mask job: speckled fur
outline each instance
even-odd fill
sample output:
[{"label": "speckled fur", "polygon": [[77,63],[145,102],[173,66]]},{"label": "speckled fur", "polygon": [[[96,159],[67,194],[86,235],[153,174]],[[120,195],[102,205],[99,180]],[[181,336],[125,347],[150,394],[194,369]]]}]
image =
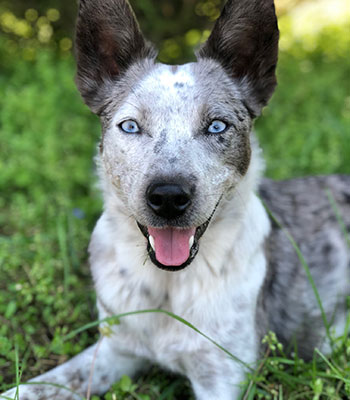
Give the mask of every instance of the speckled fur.
[{"label": "speckled fur", "polygon": [[[348,230],[350,225],[350,177],[309,178],[277,183],[260,179],[263,163],[259,146],[251,131],[253,120],[267,102],[275,87],[278,31],[272,0],[229,0],[208,41],[199,52],[197,63],[180,66],[167,66],[155,62],[153,48],[144,41],[126,0],[81,0],[77,31],[78,86],[85,101],[101,118],[103,131],[97,163],[104,200],[104,211],[94,230],[89,248],[92,273],[100,318],[130,311],[160,308],[180,315],[253,368],[259,356],[261,336],[272,328],[286,346],[296,340],[301,357],[310,358],[315,345],[327,347],[322,319],[309,282],[294,250],[286,235],[274,221],[270,221],[259,196],[263,199],[277,219],[289,230],[302,250],[320,293],[327,316],[341,334],[345,316],[345,296],[349,294],[349,251],[325,190],[331,190]],[[77,393],[46,385],[20,386],[20,400],[57,399],[79,399],[86,395],[92,360],[96,357],[91,387],[93,394],[103,394],[122,374],[135,375],[153,363],[187,376],[190,380],[197,400],[232,400],[238,398],[246,369],[191,329],[163,314],[146,314],[122,319],[120,325],[111,327],[113,333],[71,360],[34,380],[65,385]],[[166,226],[166,221],[154,214],[146,204],[145,191],[149,184],[161,180],[190,183],[194,196],[190,208],[173,223],[179,227],[199,226],[208,219],[218,205],[208,229],[200,240],[199,252],[191,264],[180,272],[166,272],[153,265],[147,254],[147,242],[135,222],[148,226]],[[205,130],[213,119],[223,120],[230,126],[223,135],[210,135]],[[124,134],[118,126],[127,119],[136,120],[141,128],[141,134]],[[4,394],[11,398],[15,391]]]}]

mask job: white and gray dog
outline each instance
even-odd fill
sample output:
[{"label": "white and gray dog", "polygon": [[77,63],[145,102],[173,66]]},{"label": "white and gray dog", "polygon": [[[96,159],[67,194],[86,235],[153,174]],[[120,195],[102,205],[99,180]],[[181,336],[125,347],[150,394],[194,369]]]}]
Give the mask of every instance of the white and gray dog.
[{"label": "white and gray dog", "polygon": [[[168,66],[155,61],[156,51],[143,38],[127,0],[81,0],[77,25],[76,46],[78,67],[77,84],[83,98],[92,111],[100,116],[103,130],[98,159],[99,174],[104,197],[104,212],[93,233],[89,250],[100,318],[142,309],[163,309],[181,316],[252,368],[261,355],[261,337],[269,330],[275,331],[280,341],[287,346],[295,339],[300,357],[311,358],[315,345],[327,351],[329,344],[325,338],[325,328],[315,294],[295,250],[281,225],[294,237],[309,266],[327,317],[340,335],[346,320],[346,296],[350,294],[350,252],[329,198],[332,193],[346,228],[350,228],[350,176],[316,177],[279,182],[260,179],[263,163],[260,150],[251,130],[253,122],[271,97],[276,85],[275,74],[279,35],[273,0],[228,0],[209,38],[197,54],[197,62],[179,66]],[[77,399],[85,396],[89,386],[93,394],[102,394],[124,374],[134,376],[152,363],[189,377],[197,400],[230,400],[238,398],[246,369],[220,349],[185,325],[165,314],[151,313],[125,318],[101,341],[69,361],[33,380],[66,386],[78,394],[49,385],[20,385],[20,400],[58,399]],[[269,218],[261,199],[280,223]],[[14,390],[6,393],[6,397],[14,397]]]}]

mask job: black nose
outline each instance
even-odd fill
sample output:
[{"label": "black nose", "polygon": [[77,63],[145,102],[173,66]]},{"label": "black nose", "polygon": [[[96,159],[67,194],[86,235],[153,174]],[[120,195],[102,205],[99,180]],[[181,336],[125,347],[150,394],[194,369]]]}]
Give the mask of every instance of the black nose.
[{"label": "black nose", "polygon": [[146,195],[147,197],[147,202],[149,206],[157,215],[167,219],[172,219],[183,215],[186,210],[191,204],[191,193],[189,189],[181,185],[175,184],[153,184],[148,187]]}]

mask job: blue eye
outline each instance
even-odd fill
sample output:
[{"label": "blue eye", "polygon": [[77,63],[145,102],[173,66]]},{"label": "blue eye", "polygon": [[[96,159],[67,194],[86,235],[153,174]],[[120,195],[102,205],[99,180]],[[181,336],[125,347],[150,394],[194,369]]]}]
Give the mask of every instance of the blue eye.
[{"label": "blue eye", "polygon": [[135,121],[131,120],[127,120],[120,124],[119,127],[126,133],[140,133],[140,129],[138,125]]},{"label": "blue eye", "polygon": [[214,134],[221,133],[225,131],[227,127],[227,124],[222,121],[218,120],[213,120],[215,121],[212,121],[208,128],[208,133],[212,133]]}]

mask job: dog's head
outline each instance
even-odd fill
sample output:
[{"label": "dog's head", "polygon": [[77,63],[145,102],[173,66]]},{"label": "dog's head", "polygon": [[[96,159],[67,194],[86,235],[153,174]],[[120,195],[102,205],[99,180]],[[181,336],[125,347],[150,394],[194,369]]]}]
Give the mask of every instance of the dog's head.
[{"label": "dog's head", "polygon": [[103,178],[107,183],[108,206],[121,208],[125,214],[131,215],[148,241],[147,249],[151,259],[158,267],[173,271],[183,268],[193,260],[199,248],[199,239],[204,233],[222,197],[234,189],[247,172],[251,156],[250,133],[253,120],[267,103],[276,85],[275,71],[277,59],[278,31],[273,0],[228,0],[209,38],[197,54],[198,62],[179,66],[168,66],[155,62],[156,52],[143,38],[127,0],[81,0],[77,25],[76,46],[78,67],[77,85],[87,105],[102,118],[103,134],[100,147],[100,165]]}]

